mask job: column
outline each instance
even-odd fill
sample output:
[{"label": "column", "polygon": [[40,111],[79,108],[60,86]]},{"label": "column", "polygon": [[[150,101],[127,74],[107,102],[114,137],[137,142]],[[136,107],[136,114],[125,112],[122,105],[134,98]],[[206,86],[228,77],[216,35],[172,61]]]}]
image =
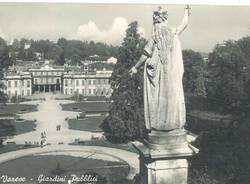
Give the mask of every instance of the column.
[{"label": "column", "polygon": [[38,93],[40,93],[40,85],[38,85]]}]

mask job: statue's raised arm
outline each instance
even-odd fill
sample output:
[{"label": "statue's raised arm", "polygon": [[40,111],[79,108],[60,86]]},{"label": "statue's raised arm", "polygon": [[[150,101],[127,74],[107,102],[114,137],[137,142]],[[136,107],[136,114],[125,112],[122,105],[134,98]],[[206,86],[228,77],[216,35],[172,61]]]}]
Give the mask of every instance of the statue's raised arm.
[{"label": "statue's raised arm", "polygon": [[181,23],[178,27],[176,31],[176,34],[179,35],[184,31],[188,24],[188,20],[190,15],[190,8],[188,4],[187,7],[185,9],[184,16]]}]

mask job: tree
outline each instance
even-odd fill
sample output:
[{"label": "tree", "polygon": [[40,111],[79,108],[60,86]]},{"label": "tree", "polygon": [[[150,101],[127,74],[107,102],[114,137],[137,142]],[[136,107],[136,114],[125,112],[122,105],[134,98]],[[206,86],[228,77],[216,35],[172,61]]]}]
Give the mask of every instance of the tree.
[{"label": "tree", "polygon": [[65,59],[64,52],[62,51],[59,56],[59,57],[56,58],[55,63],[57,65],[64,65],[65,63]]},{"label": "tree", "polygon": [[102,127],[108,139],[115,141],[123,142],[135,139],[143,136],[144,129],[143,116],[143,72],[141,69],[136,75],[132,77],[129,75],[129,71],[135,64],[143,52],[143,49],[145,45],[145,39],[141,38],[138,32],[138,24],[139,23],[135,22],[130,23],[126,32],[126,36],[123,41],[122,45],[119,49],[118,56],[118,61],[115,66],[111,79],[110,80],[112,90],[113,88],[113,93],[111,97],[111,101],[113,101],[110,108],[110,113],[108,117],[103,121]]},{"label": "tree", "polygon": [[238,41],[229,40],[220,45],[216,45],[213,51],[209,56],[208,70],[209,74],[208,91],[208,97],[217,101],[223,106],[224,110],[228,112],[249,104],[248,84],[249,80],[249,66],[250,62],[249,57],[250,47],[243,47],[247,44],[250,45],[250,40],[242,39]]},{"label": "tree", "polygon": [[183,52],[183,56],[185,71],[183,78],[184,90],[185,92],[190,93],[196,96],[200,96],[204,97],[206,96],[205,79],[205,63],[200,53],[192,50],[184,50]]},{"label": "tree", "polygon": [[[218,106],[225,113],[230,114],[231,119],[221,119],[221,121],[213,121],[213,116],[207,120],[197,119],[201,122],[199,126],[201,130],[196,133],[200,134],[197,140],[193,143],[200,151],[198,155],[190,160],[192,163],[190,168],[191,178],[190,183],[217,183],[211,179],[215,179],[219,181],[218,183],[236,184],[246,184],[250,182],[249,171],[250,173],[250,158],[249,160],[250,148],[249,144],[250,138],[250,117],[249,110],[250,104],[249,92],[250,77],[250,37],[245,37],[239,40],[227,40],[221,44],[217,44],[209,55],[208,66],[207,64],[208,73],[207,92],[208,102],[213,102],[217,113],[219,113]],[[202,128],[205,124],[209,127],[205,130]]]},{"label": "tree", "polygon": [[[0,79],[4,78],[3,77],[3,73],[7,71],[8,66],[12,66],[10,65],[12,64],[9,58],[9,53],[7,45],[5,41],[1,38],[0,39]],[[7,95],[3,92],[3,88],[5,87],[3,83],[1,83],[0,86],[0,103],[5,103],[7,100]]]}]

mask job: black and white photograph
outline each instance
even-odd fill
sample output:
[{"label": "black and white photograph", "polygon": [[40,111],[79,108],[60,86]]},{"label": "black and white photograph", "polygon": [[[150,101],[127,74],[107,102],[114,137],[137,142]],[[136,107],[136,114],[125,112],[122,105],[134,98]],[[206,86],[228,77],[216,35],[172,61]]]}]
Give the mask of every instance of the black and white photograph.
[{"label": "black and white photograph", "polygon": [[197,4],[185,3],[181,4],[125,3],[101,3],[67,2],[0,2],[0,184],[250,184],[250,17],[250,5]]}]

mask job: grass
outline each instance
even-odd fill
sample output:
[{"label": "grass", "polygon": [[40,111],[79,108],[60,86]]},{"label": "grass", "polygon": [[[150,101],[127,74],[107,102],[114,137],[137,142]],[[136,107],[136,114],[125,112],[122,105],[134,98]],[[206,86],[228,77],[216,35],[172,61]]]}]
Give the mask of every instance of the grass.
[{"label": "grass", "polygon": [[[115,162],[96,159],[76,157],[71,156],[57,155],[39,155],[35,156],[28,156],[13,160],[0,164],[0,173],[15,177],[19,176],[23,176],[30,180],[30,178],[37,180],[38,176],[42,174],[46,176],[50,176],[54,177],[59,173],[60,177],[66,176],[67,179],[72,179],[71,174],[75,174],[79,177],[86,173],[91,173],[96,174],[105,178],[109,181],[116,183],[122,183],[119,181],[124,181],[129,171],[129,167],[127,163],[121,162]],[[60,184],[63,182],[55,182]],[[47,183],[46,181],[41,183]]]},{"label": "grass", "polygon": [[0,148],[0,154],[9,152],[14,151],[25,149],[37,147],[39,146],[33,145],[17,145],[13,144],[11,145],[1,145]]},{"label": "grass", "polygon": [[74,119],[70,119],[68,120],[69,128],[71,129],[85,131],[98,132],[102,132],[102,131],[99,127],[103,121],[105,117],[106,116],[94,116],[92,117],[85,117],[85,118],[80,120]]},{"label": "grass", "polygon": [[35,125],[34,121],[26,121],[28,120],[20,121],[16,122],[15,120],[11,119],[0,119],[0,137],[8,136],[12,136],[28,132],[33,131],[36,125]]},{"label": "grass", "polygon": [[84,111],[88,113],[97,113],[108,112],[109,110],[109,106],[110,104],[106,102],[76,102],[78,103],[61,104],[62,108],[62,110],[67,111],[79,111],[83,112]]},{"label": "grass", "polygon": [[37,110],[37,106],[36,105],[22,104],[0,104],[0,114],[1,116],[8,115],[6,116],[11,115],[13,116],[17,113],[21,113],[32,112]]},{"label": "grass", "polygon": [[199,134],[203,132],[221,129],[225,129],[224,130],[231,128],[233,124],[234,120],[230,115],[224,115],[216,113],[204,111],[200,111],[196,110],[186,114],[188,115],[185,117],[187,118],[186,129],[196,134]]},{"label": "grass", "polygon": [[200,118],[202,119],[215,120],[219,121],[221,119],[232,119],[231,115],[227,114],[225,115],[217,113],[206,111],[196,110],[194,110],[189,113],[189,114]]}]

